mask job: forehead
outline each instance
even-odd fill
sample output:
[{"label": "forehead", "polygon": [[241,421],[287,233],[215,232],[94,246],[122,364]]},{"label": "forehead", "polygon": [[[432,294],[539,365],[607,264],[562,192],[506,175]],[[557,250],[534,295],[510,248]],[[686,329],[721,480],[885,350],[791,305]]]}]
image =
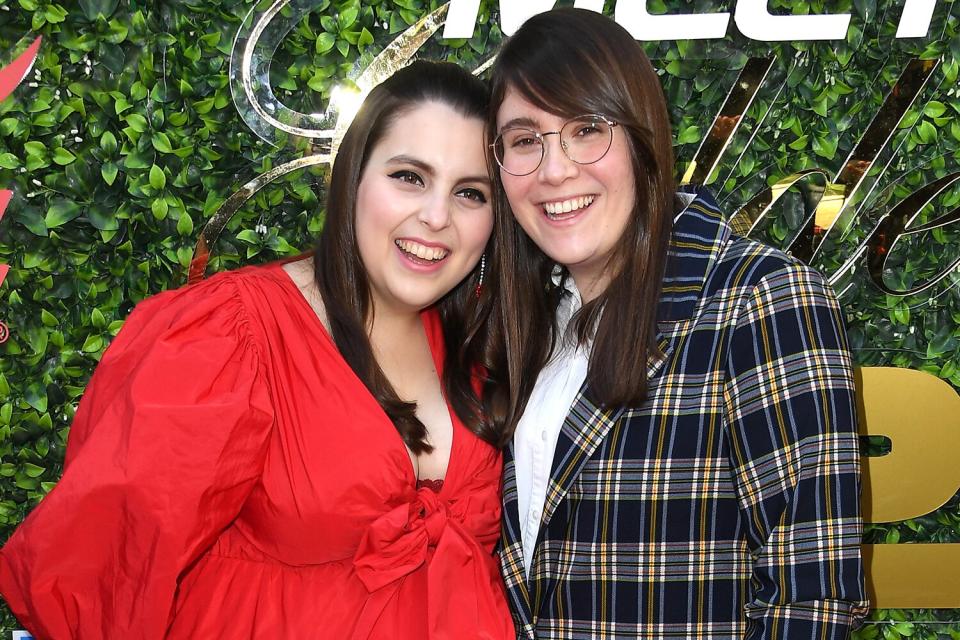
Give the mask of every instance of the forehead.
[{"label": "forehead", "polygon": [[428,102],[414,106],[394,118],[370,154],[370,159],[384,161],[396,155],[413,156],[442,168],[444,162],[453,167],[479,163],[485,166],[484,147],[484,124],[481,118],[464,116],[449,106],[438,102]]},{"label": "forehead", "polygon": [[509,87],[497,111],[497,124],[498,130],[508,125],[529,126],[541,130],[558,129],[568,118],[545,110],[533,104],[514,88]]}]

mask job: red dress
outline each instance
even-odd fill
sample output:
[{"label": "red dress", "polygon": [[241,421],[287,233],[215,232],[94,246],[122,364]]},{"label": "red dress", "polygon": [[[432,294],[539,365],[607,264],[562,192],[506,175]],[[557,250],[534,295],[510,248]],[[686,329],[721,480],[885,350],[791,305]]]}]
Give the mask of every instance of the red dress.
[{"label": "red dress", "polygon": [[[381,408],[344,361],[308,303],[278,264],[221,274],[199,284],[160,294],[137,306],[95,372],[72,425],[63,478],[0,550],[0,590],[19,620],[39,638],[129,639],[164,638],[216,639],[278,638],[454,640],[515,638],[493,552],[500,528],[500,453],[466,429],[451,411],[454,433],[448,472],[440,492],[416,487],[415,473],[402,439]],[[438,371],[442,364],[442,337],[436,313],[423,313],[423,321]]]}]

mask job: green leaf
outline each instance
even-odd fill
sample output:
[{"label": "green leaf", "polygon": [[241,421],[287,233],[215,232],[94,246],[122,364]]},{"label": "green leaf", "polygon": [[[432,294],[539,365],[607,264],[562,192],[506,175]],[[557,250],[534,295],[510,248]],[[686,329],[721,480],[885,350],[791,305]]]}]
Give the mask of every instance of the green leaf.
[{"label": "green leaf", "polygon": [[172,153],[173,147],[169,138],[165,132],[157,132],[152,135],[151,141],[154,148],[161,153]]},{"label": "green leaf", "polygon": [[687,144],[699,141],[700,139],[700,134],[699,127],[694,125],[687,127],[679,133],[677,140],[678,144]]},{"label": "green leaf", "polygon": [[214,106],[215,98],[211,97],[194,102],[194,108],[198,114],[206,114],[210,112]]},{"label": "green leaf", "polygon": [[941,102],[933,100],[927,103],[924,107],[923,112],[925,116],[933,118],[941,116],[946,110],[946,106]]},{"label": "green leaf", "polygon": [[190,215],[183,211],[179,217],[177,224],[177,230],[180,235],[185,236],[189,236],[193,233],[194,225]]},{"label": "green leaf", "polygon": [[20,165],[20,160],[14,154],[7,152],[3,153],[0,153],[0,168],[9,169],[17,169]]},{"label": "green leaf", "polygon": [[42,143],[38,141],[29,141],[24,144],[24,151],[27,153],[28,157],[33,156],[46,156],[47,152],[46,146]]},{"label": "green leaf", "polygon": [[358,43],[359,48],[362,50],[367,46],[374,43],[374,37],[365,26],[361,31]]},{"label": "green leaf", "polygon": [[49,229],[58,227],[76,218],[82,213],[82,209],[81,205],[75,202],[66,200],[58,200],[48,209],[44,220],[45,226]]},{"label": "green leaf", "polygon": [[100,139],[100,148],[108,154],[112,154],[117,150],[118,144],[117,140],[113,133],[109,131],[105,131]]},{"label": "green leaf", "polygon": [[99,18],[108,19],[116,10],[120,0],[78,0],[81,9],[88,20],[92,22]]},{"label": "green leaf", "polygon": [[832,159],[836,154],[838,143],[839,142],[838,138],[829,134],[821,136],[815,136],[812,147],[815,154],[828,159]]},{"label": "green leaf", "polygon": [[311,90],[319,93],[323,91],[329,84],[329,80],[325,77],[319,73],[310,78],[307,85]]},{"label": "green leaf", "polygon": [[56,24],[63,22],[67,15],[67,11],[58,5],[48,5],[45,9],[44,16],[49,23]]},{"label": "green leaf", "polygon": [[809,135],[804,134],[789,144],[787,145],[790,149],[798,151],[806,148],[808,144],[809,139]]},{"label": "green leaf", "polygon": [[76,156],[72,153],[62,147],[59,147],[54,150],[53,159],[56,164],[63,166],[70,164],[76,160]]},{"label": "green leaf", "polygon": [[125,120],[130,127],[141,134],[147,130],[148,123],[146,119],[143,115],[136,113],[125,115]]},{"label": "green leaf", "polygon": [[155,163],[151,168],[149,174],[149,184],[158,191],[163,189],[166,185],[166,177],[164,171],[158,166]]},{"label": "green leaf", "polygon": [[57,326],[59,323],[55,316],[45,309],[41,310],[41,321],[45,326],[52,327]]},{"label": "green leaf", "polygon": [[260,242],[260,236],[256,232],[251,229],[244,229],[237,233],[236,238],[248,244],[254,245],[258,245]]},{"label": "green leaf", "polygon": [[322,32],[317,38],[315,44],[315,49],[318,54],[324,54],[330,51],[336,43],[337,38],[335,34],[327,32]]},{"label": "green leaf", "polygon": [[42,475],[47,469],[31,463],[24,463],[22,466],[23,471],[28,477],[32,478],[36,478]]},{"label": "green leaf", "polygon": [[358,4],[352,4],[340,12],[337,19],[338,26],[341,31],[346,29],[353,25],[356,21],[359,13],[359,8]]},{"label": "green leaf", "polygon": [[917,130],[918,135],[921,141],[925,144],[929,144],[935,141],[937,136],[937,130],[931,122],[925,120],[922,121]]},{"label": "green leaf", "polygon": [[165,200],[161,198],[156,198],[151,204],[151,210],[154,217],[158,220],[162,220],[166,218],[169,208]]},{"label": "green leaf", "polygon": [[34,381],[27,385],[25,392],[24,397],[29,406],[41,413],[47,412],[47,398],[46,387],[39,382]]},{"label": "green leaf", "polygon": [[113,185],[116,179],[119,170],[116,164],[112,162],[108,162],[101,167],[101,175],[104,181],[108,185]]},{"label": "green leaf", "polygon": [[91,334],[85,340],[81,349],[84,352],[88,353],[100,351],[103,347],[103,339],[100,335]]}]

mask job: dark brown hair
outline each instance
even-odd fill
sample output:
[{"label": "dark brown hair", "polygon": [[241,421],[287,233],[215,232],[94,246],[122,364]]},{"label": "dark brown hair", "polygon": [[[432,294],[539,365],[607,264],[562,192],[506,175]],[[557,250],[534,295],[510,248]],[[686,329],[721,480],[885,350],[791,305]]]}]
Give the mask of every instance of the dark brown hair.
[{"label": "dark brown hair", "polygon": [[[656,325],[675,200],[672,139],[666,104],[657,75],[639,43],[622,27],[609,18],[589,10],[566,8],[541,13],[528,20],[504,45],[494,66],[487,124],[488,143],[496,137],[497,112],[510,88],[537,107],[564,118],[593,113],[605,115],[620,124],[615,134],[626,135],[631,156],[636,198],[632,215],[607,268],[612,270],[610,283],[598,297],[583,306],[574,322],[578,343],[585,344],[596,326],[587,377],[592,399],[606,406],[639,405],[647,395],[647,358],[657,353]],[[516,426],[538,375],[559,338],[554,318],[560,294],[549,278],[554,265],[511,217],[497,166],[491,163],[498,195],[496,202],[498,242],[501,246],[503,278],[494,347],[500,369],[508,371],[509,389],[497,391],[509,407],[508,432]]]},{"label": "dark brown hair", "polygon": [[[325,307],[334,341],[346,361],[384,409],[413,453],[430,452],[425,427],[415,415],[416,404],[403,401],[396,393],[375,359],[367,331],[373,308],[367,273],[361,260],[356,235],[356,209],[359,184],[370,154],[394,122],[419,105],[429,102],[443,103],[465,117],[483,119],[486,113],[488,95],[485,83],[454,64],[423,61],[416,61],[393,75],[370,92],[344,136],[331,171],[325,224],[315,254],[315,278]],[[478,299],[475,293],[479,274],[477,267],[457,287],[438,302],[446,347],[443,381],[445,395],[464,425],[489,442],[499,444],[501,439],[495,427],[485,414],[472,384],[472,377],[483,360],[486,321],[493,298],[488,277],[484,283],[484,294]],[[488,255],[495,244],[490,240]]]}]

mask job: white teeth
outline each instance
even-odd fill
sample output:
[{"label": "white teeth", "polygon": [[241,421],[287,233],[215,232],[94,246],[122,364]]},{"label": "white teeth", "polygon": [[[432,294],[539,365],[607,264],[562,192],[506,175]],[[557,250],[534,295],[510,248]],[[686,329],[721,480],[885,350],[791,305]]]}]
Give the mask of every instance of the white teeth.
[{"label": "white teeth", "polygon": [[550,202],[543,205],[547,214],[554,215],[565,213],[569,213],[589,206],[595,200],[595,196],[584,196],[570,199],[559,202]]},{"label": "white teeth", "polygon": [[398,240],[394,243],[403,251],[424,260],[437,261],[445,258],[448,254],[448,250],[437,247],[428,247],[419,243],[408,240]]}]

